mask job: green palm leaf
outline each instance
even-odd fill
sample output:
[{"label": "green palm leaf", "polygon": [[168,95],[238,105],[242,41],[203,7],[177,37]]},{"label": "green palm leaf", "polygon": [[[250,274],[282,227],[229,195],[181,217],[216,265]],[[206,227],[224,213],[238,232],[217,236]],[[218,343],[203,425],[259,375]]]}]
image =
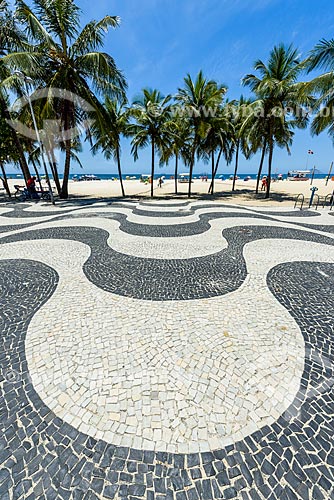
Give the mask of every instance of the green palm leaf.
[{"label": "green palm leaf", "polygon": [[76,57],[80,55],[83,55],[88,52],[94,52],[98,48],[102,46],[105,33],[111,28],[117,28],[120,24],[120,18],[116,16],[106,16],[98,22],[94,20],[88,23],[83,29],[74,43],[71,48],[71,56]]}]

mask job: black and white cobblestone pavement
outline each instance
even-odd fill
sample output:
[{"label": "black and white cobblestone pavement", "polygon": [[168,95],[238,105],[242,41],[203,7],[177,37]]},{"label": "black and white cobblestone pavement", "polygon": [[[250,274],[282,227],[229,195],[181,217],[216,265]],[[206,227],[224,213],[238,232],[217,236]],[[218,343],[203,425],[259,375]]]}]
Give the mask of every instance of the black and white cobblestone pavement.
[{"label": "black and white cobblestone pavement", "polygon": [[157,499],[334,500],[334,269],[333,226],[329,211],[253,210],[201,202],[175,203],[138,203],[98,204],[57,208],[29,205],[0,214],[0,499]]}]

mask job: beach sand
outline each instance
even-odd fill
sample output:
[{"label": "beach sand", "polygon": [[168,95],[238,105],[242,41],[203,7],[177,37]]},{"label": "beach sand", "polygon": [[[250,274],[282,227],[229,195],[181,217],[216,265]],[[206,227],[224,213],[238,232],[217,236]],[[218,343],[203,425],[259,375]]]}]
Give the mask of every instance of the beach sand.
[{"label": "beach sand", "polygon": [[[310,181],[288,181],[286,180],[272,183],[272,194],[270,200],[265,200],[263,192],[256,196],[255,192],[256,180],[251,180],[246,182],[242,180],[238,180],[236,184],[236,191],[232,193],[232,181],[215,180],[215,201],[220,201],[226,203],[253,205],[266,205],[271,206],[284,204],[285,205],[293,205],[298,194],[302,193],[307,201],[310,197],[311,193],[311,188]],[[69,189],[70,197],[79,198],[114,198],[121,197],[120,185],[118,181],[106,180],[99,181],[82,181],[78,182],[72,181],[69,182]],[[137,180],[124,180],[124,186],[127,197],[150,197],[150,185],[144,184]],[[174,196],[174,180],[166,180],[161,188],[158,188],[157,181],[154,182],[154,196],[160,198]],[[192,185],[193,197],[204,197],[213,198],[207,194],[210,184],[210,180],[203,182],[199,179],[195,179]],[[327,186],[324,179],[315,179],[313,185],[318,188],[317,193],[323,201],[325,196],[332,193],[334,189],[334,181],[330,179]],[[182,198],[186,198],[188,189],[188,184],[178,183],[178,197]],[[22,180],[9,179],[11,191],[14,192],[14,184],[24,185]]]}]

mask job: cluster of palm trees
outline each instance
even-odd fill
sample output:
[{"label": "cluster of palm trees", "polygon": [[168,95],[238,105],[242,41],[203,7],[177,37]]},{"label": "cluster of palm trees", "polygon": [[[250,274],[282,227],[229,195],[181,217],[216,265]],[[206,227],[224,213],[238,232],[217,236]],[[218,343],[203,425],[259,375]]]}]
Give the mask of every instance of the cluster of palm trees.
[{"label": "cluster of palm trees", "polygon": [[[266,197],[270,197],[270,184],[275,147],[285,148],[289,153],[296,128],[306,128],[311,121],[311,133],[318,134],[327,130],[334,139],[334,40],[322,40],[302,62],[293,46],[278,45],[270,52],[267,63],[260,60],[254,64],[255,73],[245,76],[241,82],[252,91],[252,97],[227,100],[227,86],[206,78],[201,71],[195,79],[187,74],[183,86],[173,95],[163,96],[158,90],[146,88],[132,103],[128,102],[126,94],[127,87],[125,78],[110,55],[102,51],[105,32],[119,25],[119,17],[106,16],[99,21],[92,21],[80,29],[80,8],[71,0],[34,0],[32,8],[22,0],[16,0],[15,12],[11,11],[6,1],[0,1],[0,139],[1,143],[0,166],[5,181],[5,162],[13,162],[19,165],[27,182],[32,164],[35,172],[42,157],[47,156],[59,197],[67,199],[71,160],[78,161],[83,141],[88,141],[93,154],[102,152],[106,158],[116,161],[123,197],[125,193],[122,179],[121,156],[122,137],[131,138],[133,158],[137,160],[141,149],[149,147],[151,151],[151,179],[153,180],[157,162],[162,165],[175,161],[175,194],[180,161],[189,168],[189,184],[188,195],[191,196],[192,177],[195,163],[200,160],[210,163],[212,175],[209,193],[213,194],[215,178],[222,158],[228,165],[234,160],[234,180],[237,176],[240,154],[248,158],[260,152],[257,191],[266,160],[268,177]],[[20,135],[7,122],[17,120],[32,127],[32,115],[27,104],[14,111],[9,107],[11,97],[22,98],[28,91],[39,129],[51,120],[57,124],[53,139],[44,136],[42,148],[33,138]],[[54,153],[55,147],[64,153],[63,182],[59,179],[59,166]],[[300,81],[300,75],[317,69],[326,72],[307,82]],[[153,181],[150,192],[153,197]]]},{"label": "cluster of palm trees", "polygon": [[[119,24],[118,17],[106,16],[98,21],[91,21],[81,30],[80,25],[80,8],[71,0],[35,0],[32,8],[22,0],[17,0],[15,12],[11,12],[5,1],[1,2],[0,49],[1,53],[0,66],[0,107],[6,118],[10,118],[7,103],[9,94],[15,92],[20,98],[25,92],[25,83],[17,72],[18,70],[32,82],[31,91],[38,123],[41,128],[46,119],[59,122],[58,146],[65,154],[63,182],[60,187],[58,172],[54,163],[52,171],[61,198],[67,198],[71,159],[74,153],[80,151],[80,126],[91,119],[100,122],[106,117],[100,99],[101,95],[117,100],[125,98],[126,81],[111,55],[99,50],[102,46],[105,33],[111,28],[116,28]],[[22,142],[17,138],[23,147],[20,157],[20,165],[26,181],[30,178],[30,171],[26,159]],[[59,92],[56,97],[52,89],[61,89],[79,98],[77,99],[60,98]],[[34,93],[42,89],[50,89],[42,99],[34,100]],[[31,121],[31,116],[23,108],[19,120]],[[82,106],[82,100],[87,104],[86,108]],[[71,135],[67,134],[68,130],[74,131]],[[86,129],[87,136],[90,131]]]}]

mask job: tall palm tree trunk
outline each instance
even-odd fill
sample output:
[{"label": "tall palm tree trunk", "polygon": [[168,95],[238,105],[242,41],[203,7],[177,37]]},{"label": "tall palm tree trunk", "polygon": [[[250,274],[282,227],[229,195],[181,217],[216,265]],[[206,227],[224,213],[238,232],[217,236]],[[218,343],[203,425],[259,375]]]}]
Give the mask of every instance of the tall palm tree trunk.
[{"label": "tall palm tree trunk", "polygon": [[[19,155],[19,158],[18,158],[20,166],[21,169],[26,183],[31,177],[31,176],[27,162],[24,153],[22,146],[16,131],[12,127],[12,136]],[[2,96],[0,94],[0,105],[3,112],[4,116],[7,120],[11,120],[11,117],[9,111],[8,111],[6,103]]]},{"label": "tall palm tree trunk", "polygon": [[192,154],[191,162],[190,164],[189,179],[188,194],[188,198],[192,197],[191,196],[191,188],[193,172],[194,165],[195,159],[195,145]]},{"label": "tall palm tree trunk", "polygon": [[175,156],[175,171],[174,175],[175,191],[176,196],[178,193],[178,178],[177,180],[178,174],[178,163],[179,157],[177,153]]},{"label": "tall palm tree trunk", "polygon": [[235,167],[233,179],[232,191],[235,191],[235,187],[237,174],[238,170],[239,156],[240,145],[239,140],[237,141],[236,156]]},{"label": "tall palm tree trunk", "polygon": [[[64,140],[65,146],[65,155],[64,174],[63,181],[60,194],[61,199],[68,199],[68,184],[70,171],[71,149],[71,140],[69,139]],[[70,103],[66,101],[64,105],[64,131],[66,132],[70,129],[70,124],[73,123],[73,110],[70,105]]]},{"label": "tall palm tree trunk", "polygon": [[61,187],[58,172],[57,167],[57,163],[53,148],[52,150],[51,148],[50,153],[51,158],[50,165],[50,166],[53,178],[56,185],[56,190],[57,188],[58,195],[60,195],[61,189]]},{"label": "tall palm tree trunk", "polygon": [[218,171],[219,166],[222,154],[223,153],[222,148],[221,148],[218,155],[216,162],[216,166],[215,167],[213,179],[211,181],[208,192],[210,194],[212,192],[213,180],[216,176]]},{"label": "tall palm tree trunk", "polygon": [[212,150],[211,154],[211,158],[212,176],[211,184],[212,186],[211,191],[211,195],[215,194],[214,193],[214,187],[215,169],[215,163],[214,150]]},{"label": "tall palm tree trunk", "polygon": [[151,167],[151,198],[153,198],[154,194],[154,180],[155,162],[155,142],[153,136],[152,139],[152,149],[151,154],[152,152],[152,157],[151,162],[152,160]]},{"label": "tall palm tree trunk", "polygon": [[61,191],[60,181],[58,175],[58,173],[56,167],[56,160],[54,154],[51,150],[46,150],[46,154],[48,159],[48,161],[52,175],[53,179],[55,182],[58,195],[60,195]]},{"label": "tall palm tree trunk", "polygon": [[269,145],[269,150],[268,169],[267,188],[266,192],[265,199],[267,199],[270,197],[271,179],[272,168],[273,150],[274,148],[273,141],[271,138]]},{"label": "tall palm tree trunk", "polygon": [[60,194],[60,198],[63,199],[67,199],[68,197],[68,184],[70,169],[71,148],[71,144],[70,140],[66,140],[65,143],[65,155],[64,174],[63,181]]},{"label": "tall palm tree trunk", "polygon": [[125,197],[125,192],[123,183],[121,167],[120,154],[119,145],[116,149],[116,155],[117,161],[118,173],[120,181],[121,190],[122,194],[122,197]]},{"label": "tall palm tree trunk", "polygon": [[4,166],[4,164],[1,160],[0,165],[0,166],[2,174],[2,180],[4,188],[8,196],[11,198],[11,194],[8,183],[7,177]]},{"label": "tall palm tree trunk", "polygon": [[258,194],[259,190],[259,186],[262,172],[265,156],[267,144],[266,146],[266,140],[265,142],[262,151],[262,153],[259,168],[257,178],[256,190],[256,194]]}]

